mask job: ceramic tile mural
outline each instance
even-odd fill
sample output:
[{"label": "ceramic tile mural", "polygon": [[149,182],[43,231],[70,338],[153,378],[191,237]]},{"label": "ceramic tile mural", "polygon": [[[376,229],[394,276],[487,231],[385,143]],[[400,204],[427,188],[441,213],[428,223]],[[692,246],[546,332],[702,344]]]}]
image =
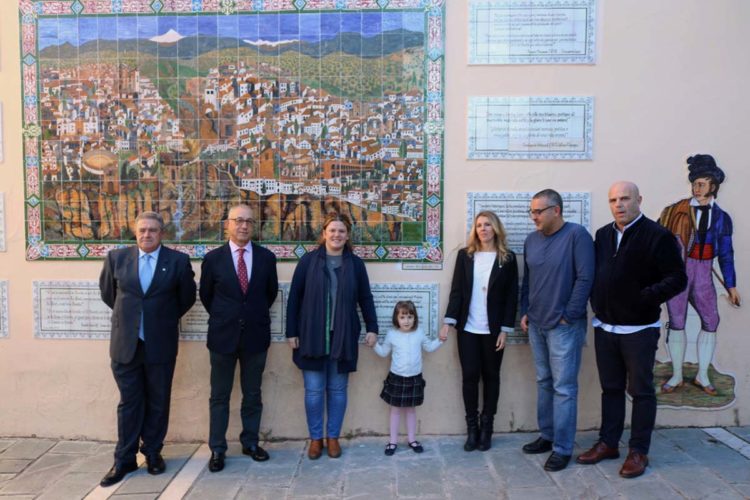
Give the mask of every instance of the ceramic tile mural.
[{"label": "ceramic tile mural", "polygon": [[313,246],[325,214],[333,210],[349,214],[355,222],[353,237],[357,254],[368,260],[442,262],[442,212],[444,16],[444,0],[20,0],[27,259],[101,259],[109,249],[132,242],[135,216],[143,210],[156,210],[165,217],[168,243],[198,258],[224,240],[223,225],[228,205],[241,200],[255,207],[255,238],[282,259],[297,259]]}]

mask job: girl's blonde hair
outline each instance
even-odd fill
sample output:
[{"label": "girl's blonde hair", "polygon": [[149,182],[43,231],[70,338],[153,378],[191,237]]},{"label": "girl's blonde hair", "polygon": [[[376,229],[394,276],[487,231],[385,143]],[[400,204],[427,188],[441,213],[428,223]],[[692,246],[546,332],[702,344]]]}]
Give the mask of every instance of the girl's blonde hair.
[{"label": "girl's blonde hair", "polygon": [[509,256],[509,252],[507,242],[507,236],[503,225],[498,216],[494,212],[487,210],[478,212],[474,218],[467,246],[467,252],[470,257],[481,248],[481,243],[476,231],[476,225],[477,221],[480,217],[484,217],[488,219],[494,231],[494,237],[493,241],[498,260],[501,263],[505,262]]}]

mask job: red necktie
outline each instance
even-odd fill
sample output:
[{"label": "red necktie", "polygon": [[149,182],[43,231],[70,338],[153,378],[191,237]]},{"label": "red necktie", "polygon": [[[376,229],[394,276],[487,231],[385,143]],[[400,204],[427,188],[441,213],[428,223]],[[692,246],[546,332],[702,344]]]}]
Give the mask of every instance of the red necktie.
[{"label": "red necktie", "polygon": [[248,273],[246,264],[244,260],[244,256],[245,248],[240,248],[237,250],[238,254],[238,264],[237,269],[239,281],[243,294],[246,294],[248,286]]}]

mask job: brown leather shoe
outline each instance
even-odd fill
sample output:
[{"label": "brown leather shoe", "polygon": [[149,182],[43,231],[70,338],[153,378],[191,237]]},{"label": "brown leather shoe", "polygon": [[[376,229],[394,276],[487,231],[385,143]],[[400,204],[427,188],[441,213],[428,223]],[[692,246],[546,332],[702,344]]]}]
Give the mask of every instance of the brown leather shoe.
[{"label": "brown leather shoe", "polygon": [[605,459],[615,459],[621,457],[618,448],[611,448],[602,441],[598,441],[592,448],[580,455],[576,460],[577,463],[587,465],[595,464]]},{"label": "brown leather shoe", "polygon": [[634,478],[643,474],[649,463],[647,455],[631,449],[622,467],[619,472],[621,477],[628,478]]},{"label": "brown leather shoe", "polygon": [[308,456],[310,460],[315,460],[321,457],[323,448],[323,439],[312,439],[308,451]]},{"label": "brown leather shoe", "polygon": [[338,438],[327,438],[327,453],[330,458],[338,458],[341,456],[342,452],[339,442]]}]

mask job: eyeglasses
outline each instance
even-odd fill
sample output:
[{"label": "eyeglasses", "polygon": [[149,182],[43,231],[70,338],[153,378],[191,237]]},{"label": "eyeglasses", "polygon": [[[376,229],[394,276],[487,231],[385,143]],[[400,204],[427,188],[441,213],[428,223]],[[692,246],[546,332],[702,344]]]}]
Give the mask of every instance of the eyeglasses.
[{"label": "eyeglasses", "polygon": [[237,218],[229,218],[231,219],[226,219],[232,221],[236,224],[238,225],[242,225],[246,224],[251,225],[255,222],[253,219]]},{"label": "eyeglasses", "polygon": [[553,205],[540,209],[529,209],[528,212],[529,216],[538,216],[542,214],[545,211],[551,208],[553,208],[557,205]]}]

